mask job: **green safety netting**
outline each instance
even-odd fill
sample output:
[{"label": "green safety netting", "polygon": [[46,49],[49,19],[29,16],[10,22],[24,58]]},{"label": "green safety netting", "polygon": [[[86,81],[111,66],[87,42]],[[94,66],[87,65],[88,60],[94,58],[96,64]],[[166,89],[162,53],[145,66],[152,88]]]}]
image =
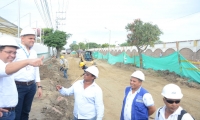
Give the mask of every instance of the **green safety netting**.
[{"label": "green safety netting", "polygon": [[199,69],[191,63],[185,59],[181,54],[180,56],[181,64],[180,62],[181,66],[181,75],[187,77],[191,79],[191,81],[195,80],[193,81],[200,83],[200,69]]},{"label": "green safety netting", "polygon": [[[184,58],[182,55],[177,52],[175,52],[167,56],[159,58],[156,58],[152,57],[142,54],[143,62],[143,67],[146,69],[150,68],[156,70],[168,70],[171,72],[176,72],[174,73],[181,75],[179,76],[184,76],[190,78],[191,81],[194,81],[200,83],[200,70],[195,66]],[[138,68],[140,65],[140,63],[139,56],[136,56],[130,57],[124,52],[116,56],[111,55],[113,54],[108,53],[105,55],[104,55],[99,52],[93,52],[93,54],[94,58],[99,59],[107,59],[109,64],[115,64],[119,62],[119,63],[128,64],[133,64],[137,66]]]},{"label": "green safety netting", "polygon": [[174,72],[178,74],[180,74],[180,66],[178,62],[178,55],[176,51],[175,53],[171,54],[171,55],[159,58],[156,58],[152,57],[142,54],[143,62],[143,67],[147,69],[150,68],[156,70],[169,70],[170,72]]}]

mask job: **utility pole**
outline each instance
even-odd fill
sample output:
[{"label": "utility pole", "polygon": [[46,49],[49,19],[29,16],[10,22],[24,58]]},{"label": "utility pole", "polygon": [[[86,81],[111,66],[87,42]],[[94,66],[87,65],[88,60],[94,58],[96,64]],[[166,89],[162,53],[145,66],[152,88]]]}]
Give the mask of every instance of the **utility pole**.
[{"label": "utility pole", "polygon": [[18,39],[20,36],[20,0],[18,0]]},{"label": "utility pole", "polygon": [[[56,29],[60,29],[59,28],[58,26],[63,25],[65,25],[62,21],[66,20],[66,17],[62,17],[64,13],[64,16],[67,16],[65,14],[67,13],[65,12],[56,12]],[[62,26],[62,28],[63,28],[63,27]]]}]

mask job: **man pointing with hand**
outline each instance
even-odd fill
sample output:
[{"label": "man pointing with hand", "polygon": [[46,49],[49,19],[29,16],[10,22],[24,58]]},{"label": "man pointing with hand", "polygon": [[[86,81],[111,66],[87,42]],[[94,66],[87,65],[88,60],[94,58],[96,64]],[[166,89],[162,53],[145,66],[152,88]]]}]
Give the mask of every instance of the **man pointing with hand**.
[{"label": "man pointing with hand", "polygon": [[12,74],[16,72],[20,69],[29,65],[31,66],[35,66],[36,67],[42,65],[43,63],[42,64],[43,56],[42,58],[30,59],[23,60],[15,62],[11,62],[15,59],[17,53],[16,50],[20,48],[19,47],[16,42],[14,38],[9,36],[2,36],[4,37],[0,37],[0,67],[0,98],[0,120],[14,120],[15,118],[15,108],[18,102],[18,95],[14,79]]}]

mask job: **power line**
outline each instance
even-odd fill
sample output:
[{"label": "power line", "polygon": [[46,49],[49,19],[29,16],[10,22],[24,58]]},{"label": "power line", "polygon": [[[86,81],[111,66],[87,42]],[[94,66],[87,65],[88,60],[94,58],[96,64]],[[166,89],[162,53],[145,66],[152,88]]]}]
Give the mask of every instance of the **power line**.
[{"label": "power line", "polygon": [[52,22],[49,10],[48,3],[46,0],[44,0],[45,2],[46,9],[48,17],[50,22],[51,28],[53,28]]},{"label": "power line", "polygon": [[169,22],[179,19],[183,19],[182,18],[190,16],[195,14],[200,13],[200,11],[193,13],[177,18],[176,18],[172,20],[166,21]]},{"label": "power line", "polygon": [[1,9],[7,6],[16,1],[16,0],[13,1],[0,8]]},{"label": "power line", "polygon": [[50,5],[51,9],[50,7],[51,13],[53,15],[51,15],[53,19],[54,15],[52,11],[52,7],[51,0],[50,1]]},{"label": "power line", "polygon": [[48,26],[44,19],[43,15],[42,14],[39,6],[37,2],[37,0],[34,0],[37,8],[42,18],[44,23],[45,23],[46,26]]},{"label": "power line", "polygon": [[41,7],[43,15],[44,15],[45,21],[47,23],[47,27],[49,27],[49,23],[46,15],[44,9],[42,0],[40,0]]}]

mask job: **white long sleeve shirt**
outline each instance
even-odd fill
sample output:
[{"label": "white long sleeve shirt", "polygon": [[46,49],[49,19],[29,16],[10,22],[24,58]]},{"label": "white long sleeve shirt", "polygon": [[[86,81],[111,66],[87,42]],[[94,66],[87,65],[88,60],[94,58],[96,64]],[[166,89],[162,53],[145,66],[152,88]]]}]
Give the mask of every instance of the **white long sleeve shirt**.
[{"label": "white long sleeve shirt", "polygon": [[[26,82],[28,82],[32,80],[35,80],[35,82],[40,82],[40,78],[39,67],[35,67],[28,65],[27,66],[21,69],[17,72],[13,74],[14,76],[15,81]],[[33,59],[37,58],[37,53],[34,51],[36,50],[30,49],[30,52],[28,52],[24,45],[20,44],[19,47],[20,45],[20,49],[17,50],[17,52],[16,57],[14,61],[18,61],[28,59]]]},{"label": "white long sleeve shirt", "polygon": [[59,93],[60,92],[63,95],[67,96],[72,95],[74,95],[75,101],[74,105],[74,109],[73,113],[76,118],[81,119],[88,119],[92,118],[96,116],[98,118],[95,120],[102,120],[104,113],[104,108],[102,92],[101,88],[94,82],[89,86],[85,89],[84,88],[83,80],[78,80],[80,81],[75,82],[71,87],[67,89],[65,88],[60,89]]},{"label": "white long sleeve shirt", "polygon": [[12,75],[7,75],[5,71],[6,67],[7,63],[6,65],[1,59],[0,62],[0,108],[9,107],[15,107],[17,105],[18,101],[18,96],[17,89],[15,84],[14,79]]}]

